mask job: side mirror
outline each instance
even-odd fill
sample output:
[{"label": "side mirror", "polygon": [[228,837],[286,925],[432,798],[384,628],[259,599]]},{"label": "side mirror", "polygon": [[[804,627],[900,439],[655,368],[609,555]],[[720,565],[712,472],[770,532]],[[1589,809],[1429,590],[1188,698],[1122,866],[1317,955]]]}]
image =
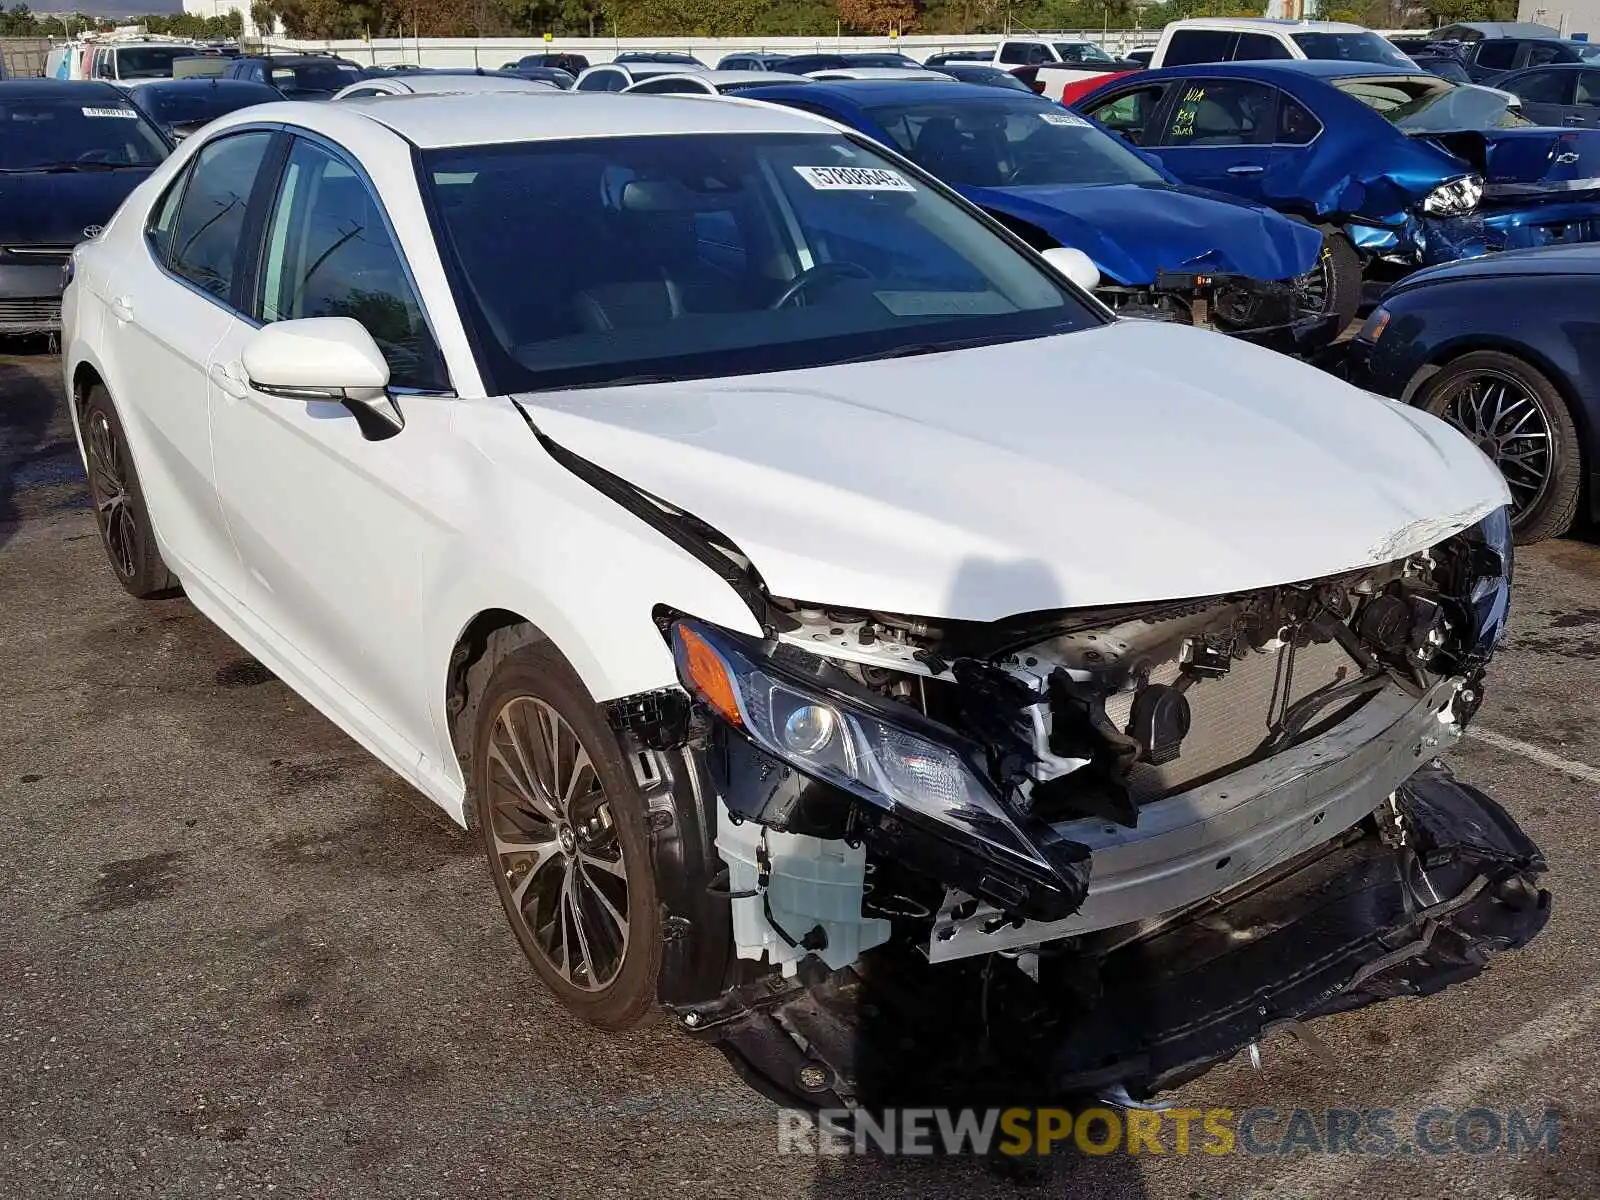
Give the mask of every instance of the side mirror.
[{"label": "side mirror", "polygon": [[1090,257],[1079,249],[1067,247],[1053,247],[1042,251],[1042,255],[1048,264],[1058,273],[1085,291],[1092,293],[1101,283],[1101,273]]},{"label": "side mirror", "polygon": [[403,429],[403,416],[386,391],[390,375],[386,360],[365,327],[348,317],[325,317],[284,321],[263,326],[245,346],[241,358],[250,387],[262,394],[301,401],[339,403],[350,412],[368,440],[381,440]]}]

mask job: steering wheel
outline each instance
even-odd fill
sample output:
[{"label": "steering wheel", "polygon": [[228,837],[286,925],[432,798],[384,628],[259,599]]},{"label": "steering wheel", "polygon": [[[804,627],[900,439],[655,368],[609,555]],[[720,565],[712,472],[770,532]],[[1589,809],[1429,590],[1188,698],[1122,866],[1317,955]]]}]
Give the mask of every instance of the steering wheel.
[{"label": "steering wheel", "polygon": [[872,273],[858,264],[840,261],[836,262],[821,263],[802,271],[793,278],[772,303],[768,305],[769,310],[777,310],[790,303],[803,292],[815,284],[831,279],[846,278],[873,279]]}]

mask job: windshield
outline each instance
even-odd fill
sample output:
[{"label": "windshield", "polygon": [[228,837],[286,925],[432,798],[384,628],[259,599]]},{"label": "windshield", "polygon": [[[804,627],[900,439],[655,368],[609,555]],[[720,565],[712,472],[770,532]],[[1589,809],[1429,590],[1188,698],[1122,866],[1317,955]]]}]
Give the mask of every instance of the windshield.
[{"label": "windshield", "polygon": [[1116,62],[1112,57],[1098,46],[1091,43],[1064,42],[1054,44],[1055,51],[1063,61],[1081,63],[1110,64]]},{"label": "windshield", "polygon": [[1088,120],[1040,98],[995,94],[971,99],[867,108],[868,114],[891,135],[899,149],[946,183],[975,187],[1161,183],[1163,176],[1119,141]]},{"label": "windshield", "polygon": [[117,51],[116,62],[117,77],[123,80],[157,78],[166,78],[172,75],[172,64],[175,59],[195,56],[195,49],[191,47],[124,47]]},{"label": "windshield", "polygon": [[1304,33],[1291,35],[1308,59],[1334,60],[1371,63],[1402,67],[1410,67],[1414,65],[1406,55],[1386,39],[1371,31],[1336,33]]},{"label": "windshield", "polygon": [[1403,80],[1338,80],[1337,87],[1371,107],[1407,134],[1426,134],[1522,127],[1534,124],[1515,111],[1511,98],[1491,89],[1470,85],[1457,85],[1442,81],[1425,83]]},{"label": "windshield", "polygon": [[273,66],[270,70],[270,82],[286,94],[301,92],[335,92],[362,79],[360,70],[352,65],[319,62],[289,66]]},{"label": "windshield", "polygon": [[86,170],[122,167],[154,167],[167,157],[167,145],[155,128],[131,105],[119,99],[97,101],[99,106],[83,106],[81,94],[74,103],[53,99],[35,99],[0,102],[0,170],[15,171],[76,168]]},{"label": "windshield", "polygon": [[423,154],[424,179],[461,296],[497,390],[505,392],[652,380],[740,375],[1064,332],[1099,323],[1100,318],[1046,267],[925,182],[843,135],[774,133],[602,138],[432,150]]}]

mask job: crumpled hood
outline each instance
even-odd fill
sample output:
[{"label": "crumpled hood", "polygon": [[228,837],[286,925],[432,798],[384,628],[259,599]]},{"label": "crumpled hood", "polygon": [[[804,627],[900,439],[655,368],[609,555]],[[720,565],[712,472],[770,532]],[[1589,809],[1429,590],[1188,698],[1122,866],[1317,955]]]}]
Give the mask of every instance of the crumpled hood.
[{"label": "crumpled hood", "polygon": [[74,245],[86,238],[85,227],[106,225],[124,198],[150,174],[154,167],[87,172],[35,173],[0,175],[0,244],[41,244]]},{"label": "crumpled hood", "polygon": [[1000,188],[963,187],[957,190],[984,208],[1034,224],[1064,245],[1085,251],[1107,278],[1129,285],[1153,283],[1160,270],[1236,273],[1267,280],[1289,280],[1314,268],[1323,240],[1319,231],[1270,210],[1212,192],[1168,185],[1121,184],[1096,186],[1059,185]]},{"label": "crumpled hood", "polygon": [[719,529],[748,554],[774,595],[835,606],[980,622],[1037,610],[1200,596],[1304,580],[1404,557],[1466,527],[1509,500],[1499,472],[1468,441],[1434,417],[1376,398],[1292,359],[1193,328],[1130,320],[1083,332],[972,350],[729,379],[530,395],[517,398],[543,436]]}]

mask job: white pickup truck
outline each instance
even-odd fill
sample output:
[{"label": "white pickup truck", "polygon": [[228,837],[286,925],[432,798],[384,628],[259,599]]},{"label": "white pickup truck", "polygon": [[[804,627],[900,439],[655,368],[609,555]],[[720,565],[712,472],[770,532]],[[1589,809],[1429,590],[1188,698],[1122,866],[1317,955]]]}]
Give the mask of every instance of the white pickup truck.
[{"label": "white pickup truck", "polygon": [[1117,59],[1095,43],[1076,35],[1059,34],[1010,37],[1002,40],[995,52],[992,64],[1021,76],[1042,94],[1052,99],[1062,99],[1063,88],[1075,83],[1107,74],[1139,69],[1138,64]]}]

